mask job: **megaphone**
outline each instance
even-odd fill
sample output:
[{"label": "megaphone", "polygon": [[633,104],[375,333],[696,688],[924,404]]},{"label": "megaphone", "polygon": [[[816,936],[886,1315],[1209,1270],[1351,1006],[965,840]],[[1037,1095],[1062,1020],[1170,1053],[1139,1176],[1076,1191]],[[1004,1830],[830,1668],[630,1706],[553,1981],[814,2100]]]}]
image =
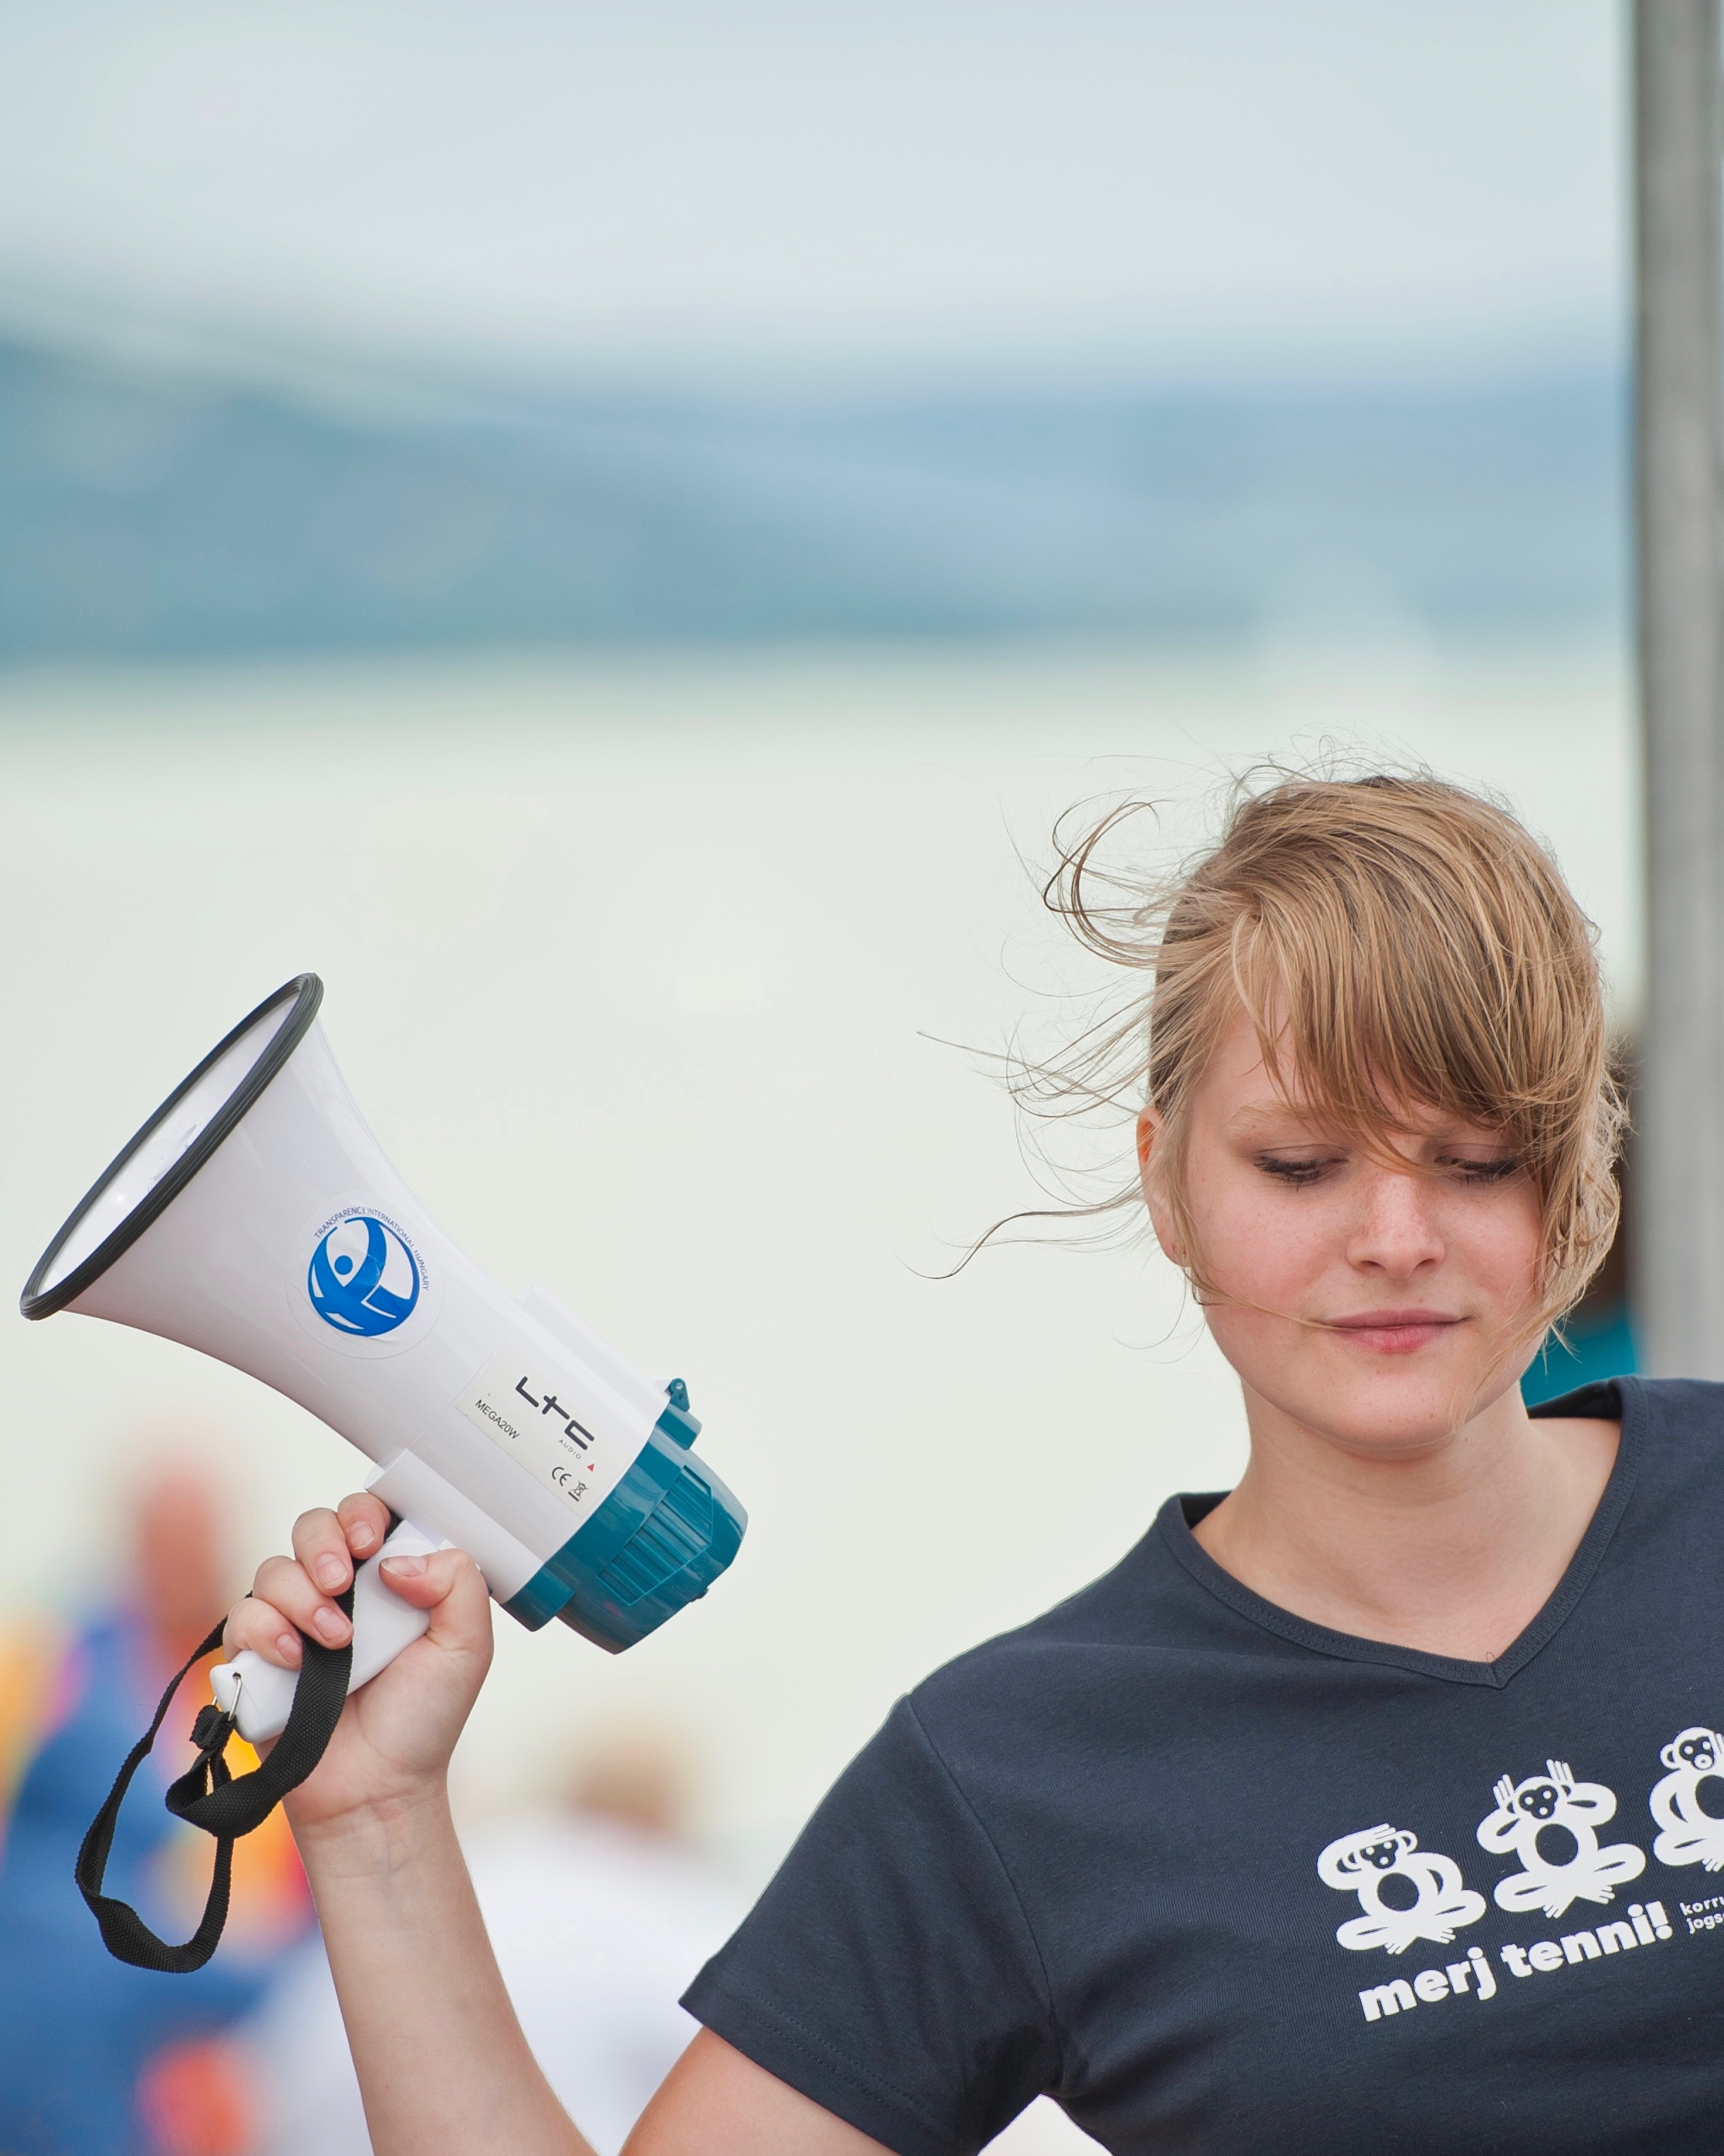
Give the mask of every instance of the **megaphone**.
[{"label": "megaphone", "polygon": [[[476,1561],[495,1599],[529,1630],[556,1618],[611,1653],[632,1646],[707,1589],[737,1555],[747,1516],[723,1480],[689,1453],[699,1430],[681,1380],[647,1377],[536,1284],[512,1296],[447,1238],[410,1194],[363,1121],[317,1022],[323,983],[309,973],[291,980],[241,1021],[157,1110],[81,1200],[33,1270],[20,1301],[27,1319],[68,1310],[165,1336],[250,1373],[321,1418],[376,1464],[367,1485],[399,1518],[380,1556],[459,1546]],[[355,1581],[350,1691],[377,1674],[428,1622],[382,1584],[373,1557]],[[219,1703],[254,1744],[280,1733],[297,1680],[247,1650],[211,1673]]]}]

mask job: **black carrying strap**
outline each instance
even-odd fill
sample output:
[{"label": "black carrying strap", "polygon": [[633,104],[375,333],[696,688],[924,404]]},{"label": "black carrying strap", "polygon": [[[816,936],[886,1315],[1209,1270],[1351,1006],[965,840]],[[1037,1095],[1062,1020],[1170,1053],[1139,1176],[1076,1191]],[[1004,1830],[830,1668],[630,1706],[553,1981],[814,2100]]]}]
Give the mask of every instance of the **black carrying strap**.
[{"label": "black carrying strap", "polygon": [[[347,1694],[352,1654],[351,1637],[341,1648],[331,1648],[302,1634],[302,1663],[287,1723],[268,1757],[248,1774],[234,1779],[223,1757],[234,1721],[212,1702],[199,1711],[192,1732],[200,1756],[188,1771],[172,1783],[165,1799],[169,1812],[211,1833],[217,1844],[214,1871],[203,1915],[191,1940],[176,1946],[158,1937],[131,1906],[100,1891],[122,1802],[137,1770],[147,1757],[182,1682],[196,1664],[220,1646],[224,1627],[218,1624],[169,1684],[147,1733],[133,1748],[81,1844],[73,1876],[111,1955],[132,1965],[166,1973],[191,1973],[208,1963],[221,1937],[229,1908],[233,1842],[261,1825],[276,1805],[313,1773],[332,1736]],[[336,1604],[350,1618],[353,1598],[350,1586]]]}]

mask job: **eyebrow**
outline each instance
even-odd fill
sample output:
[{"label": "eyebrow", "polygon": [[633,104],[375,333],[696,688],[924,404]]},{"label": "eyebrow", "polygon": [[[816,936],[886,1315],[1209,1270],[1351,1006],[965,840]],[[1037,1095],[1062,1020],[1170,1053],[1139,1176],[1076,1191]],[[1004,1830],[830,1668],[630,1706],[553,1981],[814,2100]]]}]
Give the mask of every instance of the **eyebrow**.
[{"label": "eyebrow", "polygon": [[[1249,1140],[1282,1137],[1289,1142],[1356,1144],[1358,1138],[1325,1119],[1319,1110],[1278,1105],[1244,1105],[1227,1118],[1226,1131]],[[1399,1134],[1422,1145],[1472,1145],[1509,1143],[1504,1132],[1462,1122],[1425,1131],[1402,1129]]]},{"label": "eyebrow", "polygon": [[1233,1128],[1298,1127],[1303,1129],[1329,1131],[1317,1111],[1302,1109],[1297,1106],[1278,1105],[1272,1107],[1244,1106],[1228,1117],[1228,1127]]}]

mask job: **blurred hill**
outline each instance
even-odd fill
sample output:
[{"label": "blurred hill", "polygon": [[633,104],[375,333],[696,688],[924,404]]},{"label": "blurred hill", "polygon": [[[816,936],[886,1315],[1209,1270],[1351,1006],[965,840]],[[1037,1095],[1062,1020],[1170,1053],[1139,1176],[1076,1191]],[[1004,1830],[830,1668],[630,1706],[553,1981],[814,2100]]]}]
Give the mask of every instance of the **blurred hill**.
[{"label": "blurred hill", "polygon": [[881,397],[392,392],[333,397],[116,357],[79,355],[17,336],[0,343],[0,662],[502,645],[808,638],[1032,637],[1213,641],[1277,631],[1409,628],[1442,637],[1610,629],[1624,611],[1624,399],[1620,383],[1599,376],[1445,388],[999,391]]}]

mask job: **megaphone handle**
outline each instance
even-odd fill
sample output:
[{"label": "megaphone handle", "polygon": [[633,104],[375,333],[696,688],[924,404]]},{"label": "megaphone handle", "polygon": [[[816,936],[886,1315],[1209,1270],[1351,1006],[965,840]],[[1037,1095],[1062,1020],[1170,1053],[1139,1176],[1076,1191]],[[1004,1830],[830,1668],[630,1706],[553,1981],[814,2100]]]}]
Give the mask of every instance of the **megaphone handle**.
[{"label": "megaphone handle", "polygon": [[[389,1535],[379,1553],[357,1569],[354,1588],[352,1666],[348,1687],[350,1694],[367,1682],[428,1628],[429,1615],[405,1603],[378,1578],[378,1566],[385,1557],[429,1554],[448,1545],[403,1520]],[[213,1691],[221,1709],[232,1715],[240,1735],[253,1745],[277,1737],[287,1724],[299,1673],[279,1668],[249,1649],[242,1649],[228,1662],[213,1666],[210,1675]]]}]

